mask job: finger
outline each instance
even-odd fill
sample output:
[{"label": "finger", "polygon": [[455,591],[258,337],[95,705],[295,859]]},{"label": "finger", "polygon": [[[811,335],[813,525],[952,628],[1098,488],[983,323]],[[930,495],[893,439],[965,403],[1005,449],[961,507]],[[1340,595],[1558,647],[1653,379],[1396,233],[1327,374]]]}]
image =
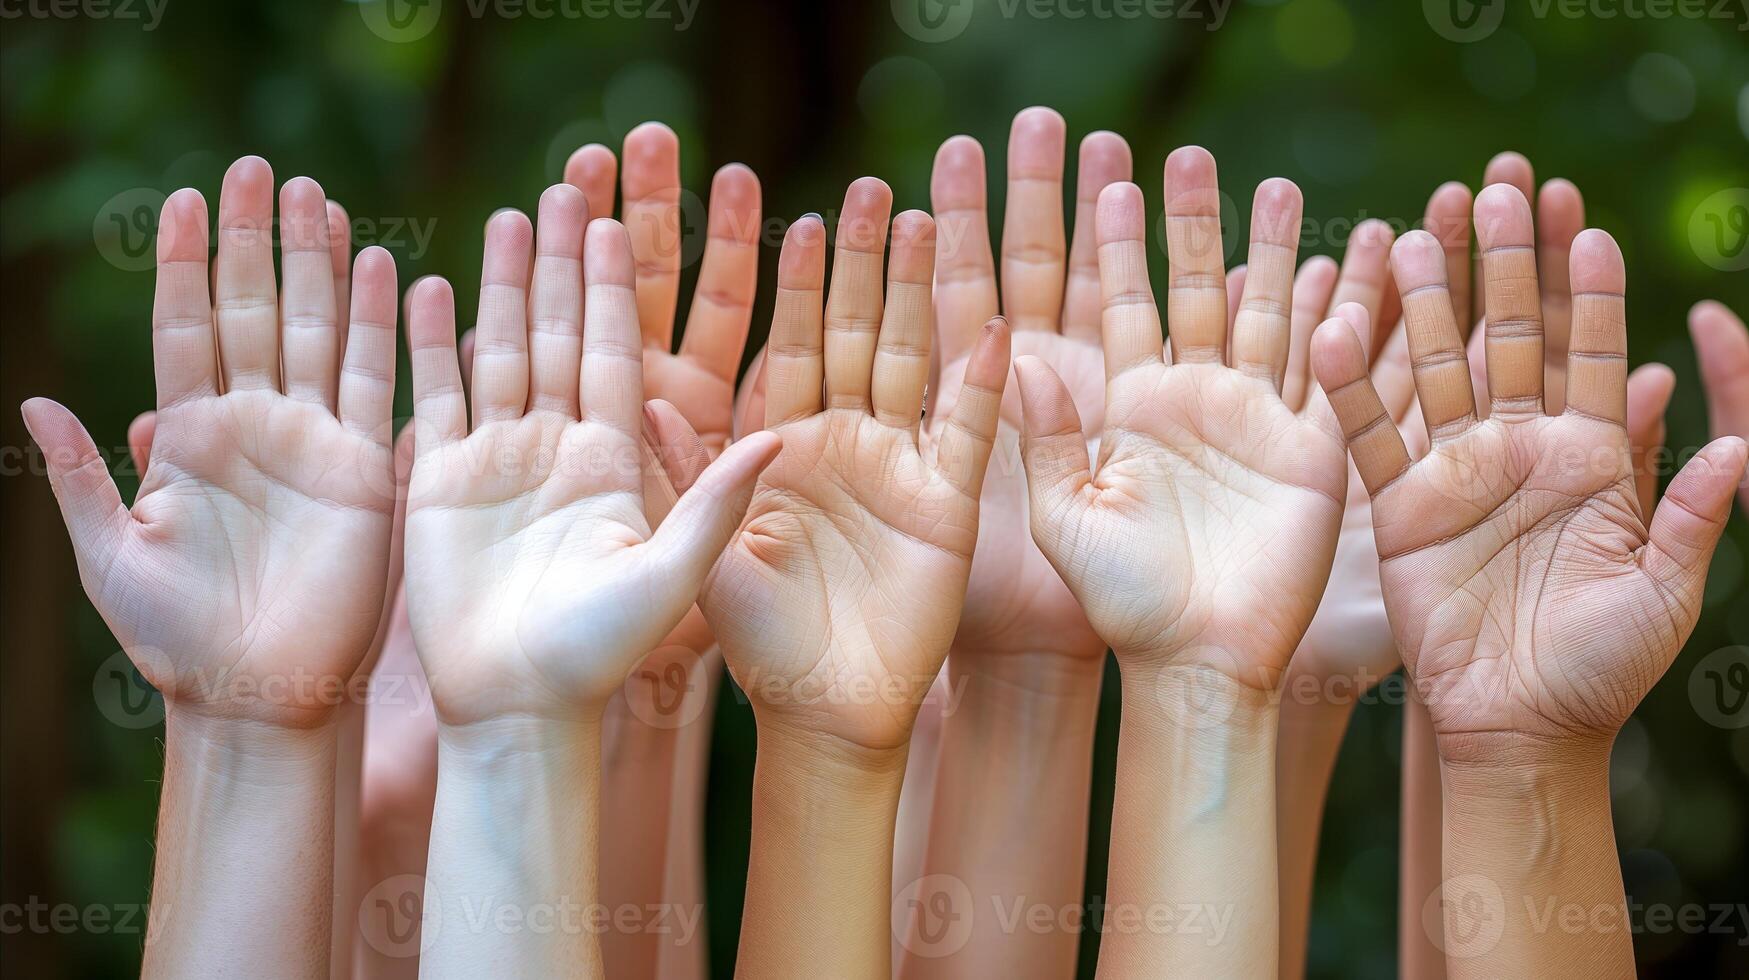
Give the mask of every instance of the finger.
[{"label": "finger", "polygon": [[683,495],[697,479],[711,461],[708,449],[692,427],[672,404],[662,399],[650,399],[644,405],[644,418],[651,436],[651,444],[675,493]]},{"label": "finger", "polygon": [[1375,386],[1388,413],[1401,425],[1415,401],[1413,370],[1406,326],[1400,319],[1374,363],[1371,371]]},{"label": "finger", "polygon": [[1467,186],[1455,181],[1441,185],[1429,198],[1422,227],[1437,238],[1444,252],[1451,303],[1456,321],[1466,333],[1475,323],[1479,313],[1472,311],[1472,261],[1470,252],[1473,198]]},{"label": "finger", "polygon": [[985,157],[978,141],[963,135],[950,138],[937,151],[931,177],[931,203],[937,223],[938,247],[934,294],[943,361],[952,362],[964,355],[976,342],[980,326],[998,311],[997,289],[986,211]]},{"label": "finger", "polygon": [[739,527],[761,472],[780,452],[783,442],[775,432],[758,432],[731,445],[698,478],[656,530],[648,543],[652,556],[664,567],[663,579],[672,583],[688,603],[695,600],[705,577]]},{"label": "finger", "polygon": [[1080,144],[1074,226],[1069,253],[1061,323],[1064,335],[1089,343],[1099,344],[1101,335],[1101,302],[1096,225],[1097,200],[1105,187],[1116,182],[1132,180],[1132,160],[1129,145],[1115,133],[1101,131],[1087,135]]},{"label": "finger", "polygon": [[912,210],[899,214],[892,222],[892,256],[889,264],[887,294],[871,378],[871,401],[875,417],[887,425],[904,428],[915,434],[920,423],[924,393],[929,377],[931,335],[933,331],[931,308],[931,283],[935,260],[935,229],[933,220],[923,211]]},{"label": "finger", "polygon": [[284,391],[289,397],[326,406],[332,413],[336,406],[340,345],[333,286],[331,234],[328,229],[326,200],[320,185],[305,176],[286,182],[280,193],[280,228],[282,271],[284,287],[280,311],[280,336]]},{"label": "finger", "polygon": [[462,382],[465,390],[471,390],[472,382],[472,367],[477,346],[477,329],[469,328],[462,335],[458,343],[459,359]]},{"label": "finger", "polygon": [[1749,437],[1749,333],[1741,319],[1722,303],[1709,300],[1696,304],[1689,313],[1689,328],[1698,356],[1701,377],[1707,400],[1711,430],[1714,436],[1733,435]]},{"label": "finger", "polygon": [[1666,436],[1665,414],[1675,385],[1675,374],[1666,366],[1655,362],[1642,365],[1629,374],[1627,381],[1627,426],[1635,475],[1635,483],[1640,515],[1644,519],[1653,513],[1659,484],[1659,463],[1665,446]]},{"label": "finger", "polygon": [[1346,246],[1330,309],[1348,302],[1358,303],[1367,311],[1369,323],[1376,327],[1369,354],[1376,356],[1396,318],[1384,319],[1386,294],[1390,283],[1389,258],[1395,235],[1387,222],[1369,218],[1357,225]]},{"label": "finger", "polygon": [[[1377,493],[1403,473],[1411,461],[1399,431],[1386,410],[1368,374],[1367,353],[1360,336],[1345,318],[1331,318],[1319,327],[1311,343],[1314,372],[1336,416],[1357,469],[1370,495]],[[1345,310],[1359,310],[1357,306],[1344,306]]]},{"label": "finger", "polygon": [[584,192],[590,218],[612,216],[617,178],[617,161],[611,150],[600,144],[588,144],[573,152],[565,165],[564,182]]},{"label": "finger", "polygon": [[[1503,184],[1514,188],[1528,201],[1533,200],[1535,195],[1535,181],[1533,168],[1527,158],[1515,151],[1505,151],[1494,156],[1485,167],[1482,185],[1483,189],[1496,184]],[[1478,253],[1475,260],[1474,273],[1473,316],[1481,320],[1486,314],[1485,280],[1482,268],[1482,255]]]},{"label": "finger", "polygon": [[1022,428],[1021,449],[1027,477],[1035,526],[1043,521],[1043,516],[1053,512],[1052,502],[1070,498],[1091,482],[1090,461],[1079,415],[1072,399],[1059,377],[1046,363],[1034,356],[1023,356],[1015,360],[1015,373],[1022,404]]},{"label": "finger", "polygon": [[1625,319],[1625,269],[1620,249],[1606,232],[1592,228],[1578,235],[1571,247],[1572,326],[1568,358],[1566,411],[1626,424],[1627,330]]},{"label": "finger", "polygon": [[273,266],[273,173],[265,160],[250,155],[233,163],[224,177],[219,206],[219,238],[215,263],[214,296],[217,315],[218,352],[226,389],[279,388],[279,314]]},{"label": "finger", "polygon": [[761,197],[759,181],[751,169],[738,163],[720,168],[712,182],[707,242],[679,353],[732,385],[736,379],[747,338],[757,286]]},{"label": "finger", "polygon": [[590,210],[584,193],[568,183],[549,187],[540,198],[535,229],[535,250],[529,306],[528,360],[529,370],[529,407],[574,419],[579,417],[579,379],[581,367],[583,300],[583,237]]},{"label": "finger", "polygon": [[979,497],[998,426],[1001,404],[1010,366],[1011,336],[1006,322],[998,316],[988,322],[968,361],[964,380],[952,413],[942,430],[936,445],[935,469],[951,484],[973,499]]},{"label": "finger", "polygon": [[861,177],[848,188],[837,230],[831,282],[825,313],[825,375],[828,407],[868,408],[869,385],[875,347],[882,316],[882,262],[892,198],[889,186],[874,177]]},{"label": "finger", "polygon": [[634,286],[635,260],[631,241],[626,229],[613,219],[591,220],[584,245],[585,323],[581,383],[583,419],[608,425],[636,440],[641,434],[644,399],[642,385],[642,343],[640,338],[638,297]]},{"label": "finger", "polygon": [[67,408],[47,398],[32,398],[23,403],[21,410],[27,430],[42,451],[50,483],[83,571],[106,570],[122,545],[122,537],[133,519],[120,497],[105,460],[80,421]]},{"label": "finger", "polygon": [[1453,315],[1444,250],[1430,232],[1413,230],[1395,242],[1392,253],[1393,275],[1402,296],[1407,347],[1424,420],[1430,439],[1435,441],[1468,428],[1476,420],[1476,407],[1462,333]]},{"label": "finger", "polygon": [[1098,259],[1102,298],[1102,338],[1107,381],[1137,366],[1162,364],[1162,338],[1159,315],[1148,278],[1143,202],[1140,189],[1131,182],[1110,184],[1100,196],[1097,213]]},{"label": "finger", "polygon": [[766,360],[766,396],[763,427],[770,429],[789,421],[818,413],[822,407],[821,394],[824,371],[822,336],[822,304],[825,257],[825,229],[819,215],[809,213],[789,228],[780,254],[773,322],[769,337]]},{"label": "finger", "polygon": [[184,188],[173,193],[162,207],[155,248],[157,267],[152,325],[152,345],[157,407],[163,409],[186,399],[218,394],[219,389],[212,305],[209,295],[206,203],[198,192]]},{"label": "finger", "polygon": [[1544,183],[1537,198],[1535,223],[1537,262],[1544,333],[1545,372],[1544,399],[1547,411],[1552,414],[1562,411],[1565,404],[1569,347],[1573,313],[1569,263],[1574,241],[1584,228],[1585,210],[1579,191],[1570,181],[1554,179]]},{"label": "finger", "polygon": [[149,463],[151,450],[155,438],[156,412],[149,411],[139,414],[129,425],[126,436],[129,448],[130,458],[138,475],[143,479]]},{"label": "finger", "polygon": [[756,354],[736,394],[732,438],[740,438],[752,432],[761,430],[764,425],[767,383],[767,349],[763,346]]},{"label": "finger", "polygon": [[1036,105],[1019,112],[1012,122],[1007,153],[1008,177],[1002,243],[1001,287],[1002,307],[1013,330],[1058,331],[1063,304],[1065,246],[1062,195],[1066,126],[1061,116],[1052,109]]},{"label": "finger", "polygon": [[408,303],[408,342],[413,385],[414,416],[420,427],[416,451],[422,455],[468,435],[468,417],[456,347],[454,296],[450,285],[441,277],[427,276],[413,287]]},{"label": "finger", "polygon": [[1228,303],[1228,342],[1230,345],[1233,326],[1237,321],[1243,297],[1243,290],[1248,274],[1248,266],[1242,263],[1227,271],[1226,292]]},{"label": "finger", "polygon": [[1694,596],[1699,591],[1730,512],[1732,497],[1742,483],[1748,444],[1736,436],[1727,436],[1707,444],[1671,481],[1653,515],[1647,545],[1639,562],[1670,594]]},{"label": "finger", "polygon": [[1486,347],[1491,416],[1518,421],[1542,415],[1543,361],[1542,323],[1532,220],[1528,200],[1511,185],[1494,184],[1477,196],[1475,209],[1476,237],[1482,254],[1487,332]]},{"label": "finger", "polygon": [[347,332],[347,342],[337,388],[337,415],[344,426],[359,434],[369,436],[388,447],[392,441],[396,354],[395,322],[397,289],[396,268],[391,254],[377,245],[360,252],[352,279],[355,297],[348,305],[354,319]]},{"label": "finger", "polygon": [[1284,376],[1282,398],[1288,406],[1297,411],[1305,406],[1312,381],[1309,351],[1312,334],[1334,305],[1331,301],[1338,276],[1338,264],[1327,256],[1314,256],[1303,263],[1293,282],[1288,364]]},{"label": "finger", "polygon": [[1232,366],[1250,376],[1268,380],[1279,394],[1288,362],[1290,335],[1290,312],[1303,205],[1301,192],[1290,180],[1271,178],[1262,182],[1255,191],[1251,236],[1243,298],[1233,326]]},{"label": "finger", "polygon": [[671,351],[672,333],[677,305],[682,254],[680,202],[679,140],[672,130],[659,122],[645,122],[627,134],[623,145],[622,220],[631,238],[636,265],[636,290],[639,320],[645,344]]},{"label": "finger", "polygon": [[1188,146],[1173,151],[1164,165],[1169,270],[1167,314],[1173,363],[1225,363],[1226,311],[1224,260],[1220,222],[1220,202],[1214,157],[1202,147]]},{"label": "finger", "polygon": [[326,203],[326,214],[330,243],[330,264],[335,300],[335,322],[340,333],[338,350],[345,351],[347,342],[346,334],[350,324],[351,278],[352,264],[350,219],[346,211],[335,201],[329,199]]},{"label": "finger", "polygon": [[529,387],[528,322],[528,285],[534,232],[527,217],[515,209],[504,209],[493,216],[486,225],[479,304],[476,323],[477,341],[472,372],[474,427],[478,428],[492,421],[520,419],[527,407]]}]

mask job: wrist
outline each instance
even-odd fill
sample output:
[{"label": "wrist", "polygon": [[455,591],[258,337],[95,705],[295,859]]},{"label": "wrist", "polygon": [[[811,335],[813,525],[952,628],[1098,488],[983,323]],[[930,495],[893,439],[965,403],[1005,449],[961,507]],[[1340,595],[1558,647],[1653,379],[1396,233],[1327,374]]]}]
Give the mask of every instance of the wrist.
[{"label": "wrist", "polygon": [[251,718],[220,716],[174,701],[166,701],[166,751],[186,764],[192,763],[204,774],[279,785],[302,778],[331,780],[339,741],[339,725],[333,721],[309,727],[290,727]]},{"label": "wrist", "polygon": [[1086,728],[1089,735],[1098,711],[1105,659],[1043,651],[995,656],[970,655],[955,651],[949,655],[943,719],[949,725],[1001,732],[1016,738],[1055,739],[1065,732]]}]

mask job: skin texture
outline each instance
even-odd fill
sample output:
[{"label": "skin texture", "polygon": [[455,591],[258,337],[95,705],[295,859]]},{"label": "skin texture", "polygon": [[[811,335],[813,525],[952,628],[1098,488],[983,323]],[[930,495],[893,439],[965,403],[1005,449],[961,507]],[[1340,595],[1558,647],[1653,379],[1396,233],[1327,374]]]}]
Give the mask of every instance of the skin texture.
[{"label": "skin texture", "polygon": [[[25,421],[43,449],[88,594],[140,671],[166,697],[166,765],[145,975],[232,974],[269,960],[293,976],[326,976],[332,908],[338,704],[371,645],[381,614],[394,495],[389,423],[394,363],[394,266],[386,251],[367,248],[354,266],[347,324],[339,319],[326,200],[315,182],[298,177],[281,188],[279,221],[283,290],[276,286],[273,266],[274,180],[267,162],[249,156],[230,167],[221,193],[216,271],[207,271],[207,205],[188,188],[168,198],[159,224],[157,290],[152,323],[158,411],[150,424],[150,461],[133,508],[125,508],[88,434],[67,409],[41,398],[24,404]],[[260,930],[262,920],[298,924],[294,929]],[[228,870],[244,861],[257,873],[239,877]]]},{"label": "skin texture", "polygon": [[935,226],[927,214],[908,211],[894,219],[885,299],[880,288],[892,193],[878,180],[863,177],[848,188],[836,233],[832,286],[824,302],[825,226],[810,215],[790,226],[780,258],[778,292],[765,372],[765,430],[782,434],[785,448],[763,475],[742,527],[713,569],[702,603],[734,677],[751,699],[759,730],[750,867],[737,970],[744,976],[889,977],[893,818],[917,706],[940,669],[959,617],[977,534],[978,499],[1009,364],[1008,331],[1000,319],[986,324],[950,427],[927,447],[918,437],[929,364]]},{"label": "skin texture", "polygon": [[[678,352],[673,347],[681,268],[687,261],[678,137],[661,123],[644,123],[627,134],[622,149],[623,169],[609,149],[596,143],[578,149],[567,162],[564,181],[584,192],[592,217],[613,215],[616,170],[620,187],[620,216],[629,232],[637,268],[636,293],[647,397],[668,401],[699,436],[708,459],[714,459],[731,440],[736,377],[747,338],[757,284],[762,189],[752,170],[738,163],[719,168],[712,181],[699,275]],[[702,923],[703,896],[702,829],[705,771],[720,658],[708,625],[696,607],[642,662],[621,694],[610,701],[605,719],[604,786],[617,805],[604,813],[603,837],[616,843],[601,854],[602,894],[610,907],[667,905]],[[611,976],[659,975],[679,979],[705,976],[707,948],[701,929],[684,935],[637,928],[603,935],[603,957]],[[671,815],[668,824],[649,817],[663,812]]]},{"label": "skin texture", "polygon": [[[595,905],[601,712],[633,666],[685,616],[712,561],[736,526],[756,476],[782,445],[772,434],[749,437],[703,472],[666,514],[649,481],[661,470],[677,488],[700,444],[676,413],[658,402],[645,411],[630,241],[623,226],[604,218],[584,225],[587,208],[582,191],[558,184],[541,197],[539,241],[525,216],[503,211],[488,224],[474,367],[471,429],[456,352],[453,295],[442,280],[425,280],[412,297],[409,333],[414,368],[415,456],[408,496],[406,575],[409,615],[439,721],[439,774],[426,885],[424,975],[474,976],[490,971],[603,975],[598,946],[586,911]],[[471,928],[468,912],[482,903],[508,905],[530,914],[531,931]],[[641,439],[646,424],[658,434],[656,467]],[[539,932],[535,909],[556,917],[558,927]]]},{"label": "skin texture", "polygon": [[[1586,230],[1571,247],[1572,316],[1564,411],[1547,415],[1543,398],[1545,353],[1530,207],[1521,191],[1504,183],[1486,188],[1475,202],[1475,222],[1486,284],[1488,417],[1478,416],[1440,244],[1429,234],[1410,232],[1393,249],[1393,274],[1404,296],[1410,353],[1431,448],[1414,463],[1395,427],[1378,424],[1384,405],[1365,371],[1364,347],[1338,325],[1321,326],[1312,351],[1315,369],[1342,421],[1358,471],[1371,493],[1384,599],[1406,668],[1432,721],[1443,781],[1446,950],[1452,976],[1632,976],[1632,952],[1608,812],[1607,759],[1613,735],[1677,653],[1697,617],[1705,572],[1743,469],[1745,444],[1732,437],[1710,444],[1674,478],[1649,522],[1642,512],[1627,432],[1625,276],[1619,251],[1605,233]],[[1526,910],[1553,896],[1557,902],[1620,910],[1613,928],[1539,932]],[[1527,814],[1521,801],[1529,791],[1546,804]]]},{"label": "skin texture", "polygon": [[[1106,647],[1059,576],[1031,539],[1019,444],[1020,398],[1005,398],[993,458],[983,486],[977,551],[941,694],[924,706],[941,734],[912,749],[937,754],[907,768],[908,786],[913,770],[934,777],[927,804],[902,814],[900,830],[928,843],[920,868],[896,864],[896,894],[925,876],[948,875],[965,884],[978,911],[1021,901],[1058,910],[1081,901],[1094,725]],[[1000,291],[988,235],[983,150],[963,135],[946,141],[937,153],[931,199],[940,226],[935,303],[943,359],[937,421],[956,405],[977,328],[1001,310],[1014,327],[1013,350],[1049,363],[1072,380],[1077,406],[1095,427],[1103,416],[1104,386],[1092,212],[1100,189],[1131,176],[1129,147],[1115,133],[1092,133],[1080,145],[1073,238],[1066,237],[1061,206],[1066,126],[1057,112],[1037,106],[1016,115],[1009,140]],[[1003,929],[993,915],[975,915],[971,933],[958,949],[902,935],[901,976],[1061,976],[1073,971],[1080,929]],[[991,799],[1028,799],[1033,805],[994,820]]]},{"label": "skin texture", "polygon": [[[1719,302],[1709,300],[1697,304],[1690,312],[1689,327],[1698,355],[1703,383],[1706,391],[1712,432],[1715,438],[1732,435],[1749,440],[1749,331],[1740,317]],[[1741,506],[1749,512],[1749,484],[1739,488],[1738,497]]]},{"label": "skin texture", "polygon": [[[1272,694],[1313,614],[1336,542],[1347,476],[1335,420],[1319,394],[1297,413],[1281,397],[1289,360],[1291,289],[1301,210],[1299,190],[1285,180],[1266,180],[1256,192],[1248,269],[1229,336],[1214,160],[1204,149],[1175,150],[1165,164],[1172,363],[1164,362],[1159,317],[1146,274],[1146,220],[1138,187],[1114,183],[1099,196],[1097,230],[1107,391],[1097,470],[1090,467],[1081,421],[1067,390],[1048,367],[1028,357],[1018,362],[1034,538],[1116,654],[1123,674],[1124,705],[1108,886],[1115,924],[1101,943],[1100,971],[1112,975],[1256,975],[1276,970],[1276,888],[1273,763],[1276,718]],[[1162,905],[1226,914],[1230,926],[1215,936],[1177,918],[1177,927],[1122,928],[1124,918],[1145,923]],[[1341,310],[1367,326],[1357,304]]]}]

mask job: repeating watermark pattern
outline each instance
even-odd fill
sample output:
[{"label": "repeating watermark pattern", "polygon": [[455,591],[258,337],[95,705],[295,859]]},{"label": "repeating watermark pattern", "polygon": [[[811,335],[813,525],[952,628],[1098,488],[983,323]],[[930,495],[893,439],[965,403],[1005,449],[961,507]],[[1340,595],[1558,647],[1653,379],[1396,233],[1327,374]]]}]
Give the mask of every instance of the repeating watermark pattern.
[{"label": "repeating watermark pattern", "polygon": [[161,22],[168,0],[0,0],[0,21],[27,19],[52,20],[89,20],[123,22],[138,22],[142,31],[154,31]]},{"label": "repeating watermark pattern", "polygon": [[943,716],[954,714],[964,697],[970,679],[963,677],[956,681],[937,678],[942,675],[866,674],[835,674],[829,677],[809,675],[793,678],[763,671],[756,667],[737,674],[736,698],[744,704],[751,699],[767,705],[800,706],[884,706],[896,708],[921,705],[927,701],[939,701]]},{"label": "repeating watermark pattern", "polygon": [[[1735,22],[1739,31],[1749,31],[1749,0],[1513,0],[1514,15],[1540,20],[1555,18],[1573,20],[1582,19],[1640,21],[1675,20],[1721,20]],[[1456,43],[1472,43],[1491,37],[1503,23],[1510,0],[1422,0],[1423,11],[1426,21],[1439,36]]]},{"label": "repeating watermark pattern", "polygon": [[1749,269],[1749,188],[1733,187],[1721,190],[1704,199],[1691,214],[1688,227],[1690,245],[1697,256],[1709,266],[1720,271],[1734,272]]},{"label": "repeating watermark pattern", "polygon": [[1732,646],[1715,650],[1699,661],[1689,675],[1688,691],[1691,704],[1702,719],[1719,728],[1731,730],[1749,727],[1749,646]]},{"label": "repeating watermark pattern", "polygon": [[[0,903],[0,935],[34,934],[43,935],[97,935],[101,934],[146,935],[149,906],[144,903],[88,903],[48,902],[32,894],[25,901]],[[162,917],[168,913],[168,906],[161,904],[157,913]]]},{"label": "repeating watermark pattern", "polygon": [[1225,23],[1234,0],[986,0],[891,0],[894,21],[905,34],[924,43],[939,43],[953,40],[965,32],[976,13],[982,10],[1006,20],[1022,19],[1072,22],[1095,21],[1173,20],[1199,23],[1206,31],[1218,31]]},{"label": "repeating watermark pattern", "polygon": [[676,730],[698,722],[709,705],[709,688],[699,668],[701,658],[693,651],[660,651],[651,655],[627,677],[622,687],[622,694],[632,717],[655,730]]},{"label": "repeating watermark pattern", "polygon": [[[450,0],[450,5],[472,20],[515,19],[581,21],[636,20],[668,24],[676,32],[688,30],[694,23],[701,0],[458,0]],[[445,0],[354,0],[367,27],[379,37],[390,42],[407,43],[418,41],[430,35],[436,28],[442,16]]]},{"label": "repeating watermark pattern", "polygon": [[1663,935],[1668,934],[1736,936],[1735,945],[1749,947],[1749,903],[1642,903],[1629,896],[1621,903],[1587,903],[1562,901],[1558,895],[1522,894],[1509,901],[1495,881],[1482,874],[1463,874],[1446,880],[1429,897],[1422,909],[1422,924],[1433,944],[1451,958],[1471,959],[1494,952],[1503,936],[1510,916],[1532,935]]}]

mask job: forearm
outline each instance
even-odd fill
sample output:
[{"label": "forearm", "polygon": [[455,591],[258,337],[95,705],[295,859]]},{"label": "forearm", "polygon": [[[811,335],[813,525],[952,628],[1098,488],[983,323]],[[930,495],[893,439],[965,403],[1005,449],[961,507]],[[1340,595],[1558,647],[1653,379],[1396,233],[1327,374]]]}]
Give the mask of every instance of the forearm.
[{"label": "forearm", "polygon": [[736,972],[749,978],[816,977],[889,979],[892,843],[897,801],[903,777],[905,749],[873,750],[760,727],[755,771],[749,869]]},{"label": "forearm", "polygon": [[1445,946],[1448,972],[1455,980],[1514,978],[1597,980],[1635,975],[1630,926],[1614,840],[1608,789],[1608,745],[1503,753],[1484,765],[1442,763],[1445,887]]},{"label": "forearm", "polygon": [[360,867],[360,798],[362,782],[366,706],[349,698],[337,708],[337,740],[335,769],[332,934],[331,941],[330,980],[345,980],[352,977],[358,932],[355,911],[366,887]]},{"label": "forearm", "polygon": [[669,856],[665,880],[667,900],[673,909],[673,927],[659,934],[662,943],[656,975],[671,980],[702,980],[709,974],[708,937],[705,924],[706,871],[704,853],[705,811],[715,707],[723,673],[722,657],[713,647],[693,670],[697,679],[689,696],[702,697],[702,714],[683,728],[675,766],[675,801],[669,816]]},{"label": "forearm", "polygon": [[1429,913],[1429,901],[1440,888],[1442,877],[1443,825],[1439,763],[1430,714],[1411,688],[1405,704],[1402,743],[1402,779],[1400,824],[1399,943],[1399,973],[1403,980],[1444,980],[1446,973],[1442,921],[1436,909]]},{"label": "forearm", "polygon": [[1042,653],[993,663],[977,661],[976,656],[950,656],[948,690],[955,700],[943,716],[938,772],[922,876],[945,875],[963,884],[971,896],[970,933],[939,944],[907,934],[901,976],[910,979],[958,976],[1055,977],[1072,975],[1083,923],[1078,910],[1082,900],[1094,732],[1103,662]]},{"label": "forearm", "polygon": [[465,727],[440,726],[438,780],[426,884],[423,977],[535,976],[603,976],[597,938],[605,924],[595,895],[600,729],[597,717],[564,722],[515,716]]},{"label": "forearm", "polygon": [[1353,697],[1331,698],[1326,685],[1308,683],[1290,668],[1281,702],[1276,757],[1276,824],[1279,870],[1280,957],[1278,974],[1285,980],[1304,976],[1321,823],[1332,775],[1355,704]]},{"label": "forearm", "polygon": [[1099,972],[1105,977],[1166,976],[1274,977],[1277,971],[1277,873],[1275,853],[1274,758],[1277,716],[1268,694],[1247,688],[1205,669],[1188,681],[1180,670],[1164,682],[1154,670],[1124,669],[1123,703],[1108,885],[1108,908],[1102,927]]},{"label": "forearm", "polygon": [[238,976],[324,977],[328,975],[332,905],[335,761],[337,734],[332,726],[290,731],[250,721],[213,719],[171,704],[167,718],[166,763],[159,819],[150,921],[142,971],[143,976]]}]

